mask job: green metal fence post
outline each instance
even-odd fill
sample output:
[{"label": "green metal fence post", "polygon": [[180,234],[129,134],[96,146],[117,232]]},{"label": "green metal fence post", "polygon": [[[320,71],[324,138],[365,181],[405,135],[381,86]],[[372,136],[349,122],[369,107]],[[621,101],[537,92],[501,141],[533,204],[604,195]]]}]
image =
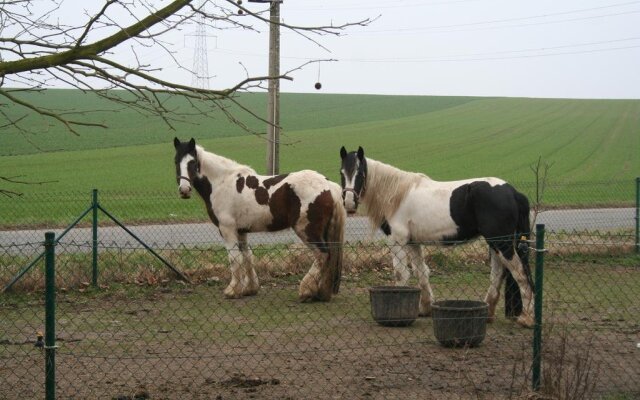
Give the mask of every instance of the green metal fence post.
[{"label": "green metal fence post", "polygon": [[93,188],[92,195],[92,285],[96,288],[98,285],[98,221],[98,190]]},{"label": "green metal fence post", "polygon": [[635,247],[636,253],[640,253],[640,177],[636,177],[636,195],[635,214],[636,212],[635,218],[636,222],[635,227]]},{"label": "green metal fence post", "polygon": [[542,337],[542,315],[543,293],[544,254],[545,250],[544,245],[545,224],[536,224],[536,257],[535,261],[536,265],[535,274],[535,301],[534,305],[535,319],[533,342],[532,386],[534,391],[539,390],[541,385]]},{"label": "green metal fence post", "polygon": [[55,386],[56,382],[55,375],[55,353],[56,345],[55,322],[55,303],[56,299],[55,276],[55,233],[46,231],[45,236],[45,347],[45,400],[55,400]]}]

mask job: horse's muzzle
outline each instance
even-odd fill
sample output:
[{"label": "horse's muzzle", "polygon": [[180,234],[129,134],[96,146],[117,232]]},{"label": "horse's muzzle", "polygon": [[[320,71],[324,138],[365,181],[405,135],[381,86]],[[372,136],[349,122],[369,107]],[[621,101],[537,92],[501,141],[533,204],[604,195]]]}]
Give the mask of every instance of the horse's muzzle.
[{"label": "horse's muzzle", "polygon": [[189,199],[191,196],[191,187],[189,186],[180,186],[179,189],[179,193],[182,199]]},{"label": "horse's muzzle", "polygon": [[353,189],[349,188],[345,188],[343,191],[343,203],[348,214],[353,214],[357,211],[358,203],[358,196],[357,192]]}]

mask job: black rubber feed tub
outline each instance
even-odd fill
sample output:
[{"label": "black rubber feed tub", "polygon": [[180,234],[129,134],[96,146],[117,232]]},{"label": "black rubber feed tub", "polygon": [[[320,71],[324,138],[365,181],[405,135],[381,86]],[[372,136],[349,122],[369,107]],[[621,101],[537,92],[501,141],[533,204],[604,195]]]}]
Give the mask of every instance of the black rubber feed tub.
[{"label": "black rubber feed tub", "polygon": [[479,345],[484,340],[486,333],[486,327],[488,312],[488,306],[485,302],[469,300],[445,300],[432,303],[432,313],[434,333],[437,340],[445,347],[474,347]]},{"label": "black rubber feed tub", "polygon": [[411,325],[418,317],[419,310],[420,288],[404,286],[378,286],[370,288],[370,295],[371,311],[373,319],[380,325],[398,327]]}]

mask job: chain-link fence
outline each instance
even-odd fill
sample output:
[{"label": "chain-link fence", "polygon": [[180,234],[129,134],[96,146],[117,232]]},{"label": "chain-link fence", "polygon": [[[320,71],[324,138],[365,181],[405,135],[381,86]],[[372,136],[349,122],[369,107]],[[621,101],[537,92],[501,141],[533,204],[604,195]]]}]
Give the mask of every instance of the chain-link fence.
[{"label": "chain-link fence", "polygon": [[[418,318],[407,327],[382,326],[373,319],[370,288],[394,283],[391,249],[377,232],[372,233],[364,219],[348,218],[341,290],[330,302],[299,303],[298,286],[314,260],[313,254],[289,232],[250,236],[250,245],[261,287],[257,295],[227,300],[222,292],[230,279],[228,256],[213,225],[202,221],[202,204],[155,195],[141,200],[142,204],[161,209],[171,223],[157,223],[153,218],[129,219],[131,196],[100,194],[100,205],[128,224],[132,232],[155,251],[155,255],[100,213],[97,240],[94,246],[91,209],[79,227],[69,230],[56,246],[56,392],[58,398],[174,399],[193,398],[390,398],[513,399],[532,398],[533,332],[505,317],[502,302],[480,345],[472,348],[446,348],[434,337],[434,318]],[[565,399],[632,399],[640,397],[640,306],[637,300],[640,286],[640,257],[636,251],[635,212],[631,195],[628,208],[611,209],[612,213],[590,209],[542,211],[536,221],[546,223],[542,320],[542,375],[536,396]],[[40,259],[0,299],[0,398],[45,398],[45,349],[37,334],[45,331],[44,264]],[[482,240],[464,245],[444,248],[427,245],[423,250],[430,268],[435,300],[461,299],[483,301],[489,285],[489,253]],[[18,223],[28,230],[5,230],[0,237],[0,283],[3,287],[43,253],[44,230],[34,230],[32,223]],[[65,200],[69,223],[91,207],[91,196],[83,194],[79,200]],[[165,261],[184,274],[190,283],[178,280]],[[66,224],[55,221],[59,235]]]}]

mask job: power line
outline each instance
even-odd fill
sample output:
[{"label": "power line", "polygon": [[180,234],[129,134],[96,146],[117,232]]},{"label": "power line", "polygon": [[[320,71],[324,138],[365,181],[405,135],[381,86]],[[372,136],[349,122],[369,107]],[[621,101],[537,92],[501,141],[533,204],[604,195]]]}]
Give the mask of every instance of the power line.
[{"label": "power line", "polygon": [[586,50],[563,52],[539,54],[496,57],[461,58],[460,59],[448,58],[437,58],[415,59],[343,59],[339,59],[339,61],[350,62],[373,63],[423,63],[446,62],[486,61],[531,58],[556,56],[565,55],[572,55],[594,53],[640,48],[640,44],[636,45]]},{"label": "power line", "polygon": [[[405,28],[378,30],[370,30],[350,33],[351,35],[377,33],[412,33],[439,29],[467,27],[490,24],[526,20],[554,16],[567,13],[559,13],[557,14],[549,14],[545,15],[494,20],[460,24],[456,24],[433,26],[410,28]],[[442,32],[454,32],[474,30],[499,29],[504,28],[529,26],[568,22],[608,17],[617,16],[640,13],[640,10],[632,10],[623,12],[573,18],[550,21],[543,21],[517,25],[505,25],[501,26],[485,27],[474,29],[463,30],[441,31]]]},{"label": "power line", "polygon": [[[531,48],[515,50],[508,50],[492,52],[459,54],[453,55],[449,55],[446,57],[469,57],[488,56],[505,54],[544,51],[563,49],[578,47],[590,46],[629,41],[640,40],[640,37],[631,37],[628,38],[609,40],[604,41],[590,42],[556,46],[550,46],[535,48]],[[399,60],[397,57],[389,60]],[[443,57],[432,57],[438,59]],[[590,49],[591,51],[600,49]]]},{"label": "power line", "polygon": [[[360,6],[356,5],[332,7],[299,8],[293,7],[288,10],[300,12],[319,11],[329,11],[333,10],[337,11],[346,10],[357,10],[361,9],[366,10],[375,11],[379,9],[411,8],[428,6],[475,2],[481,0],[455,0],[451,1],[445,1],[423,2],[408,4],[398,4],[395,1],[393,5],[389,5],[388,2],[384,5],[377,6],[368,3]],[[526,18],[537,18],[545,16],[551,16],[568,14],[595,10],[619,7],[640,3],[638,0],[629,2],[617,3],[608,5],[582,9],[566,11],[557,13],[552,13],[544,15],[525,17]]]},{"label": "power line", "polygon": [[360,5],[359,4],[346,6],[306,8],[300,8],[292,7],[290,11],[298,12],[321,11],[365,10],[371,10],[375,11],[381,9],[408,8],[423,7],[427,7],[439,5],[447,5],[461,3],[465,3],[481,1],[482,0],[453,0],[449,1],[420,2],[411,4],[396,4],[400,1],[395,1],[393,5],[389,5],[388,1],[384,2],[383,5],[379,5],[368,3]]},{"label": "power line", "polygon": [[[383,63],[418,62],[455,61],[503,59],[512,58],[526,58],[570,54],[592,53],[640,47],[640,45],[635,45],[619,47],[612,47],[574,51],[573,52],[555,53],[537,54],[498,58],[483,58],[483,56],[490,56],[517,53],[546,51],[579,47],[592,46],[630,41],[636,40],[640,40],[640,37],[633,37],[600,41],[588,42],[563,45],[534,48],[478,53],[470,53],[422,58],[397,58],[399,57],[374,59],[342,58],[338,57],[338,61],[353,62]],[[233,50],[221,49],[216,49],[217,52],[234,55],[265,58],[265,54],[238,52]],[[311,57],[290,56],[288,57],[284,56],[280,58],[293,60],[308,61],[316,59]],[[453,59],[467,57],[467,59]],[[468,58],[470,57],[482,57],[480,58]]]}]

